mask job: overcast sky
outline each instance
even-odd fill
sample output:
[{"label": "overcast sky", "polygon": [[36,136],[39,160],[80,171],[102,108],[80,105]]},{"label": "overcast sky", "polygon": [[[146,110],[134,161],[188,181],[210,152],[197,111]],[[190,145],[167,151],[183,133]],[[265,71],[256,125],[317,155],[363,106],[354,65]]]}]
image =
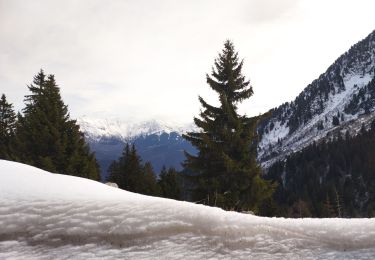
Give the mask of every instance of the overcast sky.
[{"label": "overcast sky", "polygon": [[34,75],[42,68],[49,74],[55,74],[64,100],[74,118],[84,115],[95,117],[115,117],[140,120],[155,118],[170,121],[189,122],[199,111],[198,94],[215,105],[216,99],[215,93],[211,92],[205,80],[205,74],[209,72],[226,39],[233,40],[240,57],[245,59],[243,74],[251,81],[255,94],[241,106],[241,112],[250,115],[256,115],[291,100],[351,46],[365,37],[375,29],[375,0],[255,0],[232,1],[208,0],[131,0],[113,1],[91,0],[30,1],[0,0],[0,93],[5,93],[17,110],[23,108],[23,98]]}]

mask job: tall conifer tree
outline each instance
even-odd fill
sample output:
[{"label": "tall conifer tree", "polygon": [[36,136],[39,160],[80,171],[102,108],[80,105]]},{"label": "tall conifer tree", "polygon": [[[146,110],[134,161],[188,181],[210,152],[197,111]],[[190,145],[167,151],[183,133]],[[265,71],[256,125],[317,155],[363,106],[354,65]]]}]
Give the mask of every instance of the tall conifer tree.
[{"label": "tall conifer tree", "polygon": [[19,151],[21,161],[49,171],[83,177],[98,180],[100,179],[99,168],[93,153],[91,153],[75,120],[70,119],[67,107],[62,100],[59,87],[57,85],[53,75],[46,76],[42,69],[34,78],[33,84],[27,87],[31,93],[25,97],[26,106],[23,110],[23,115],[19,115],[19,125],[17,132]]},{"label": "tall conifer tree", "polygon": [[146,195],[156,196],[160,196],[161,194],[160,186],[159,186],[155,176],[155,172],[154,171],[151,163],[150,162],[146,162],[144,165],[143,170],[144,174],[143,172],[143,191],[142,193]]},{"label": "tall conifer tree", "polygon": [[119,188],[138,193],[157,196],[160,195],[160,192],[151,164],[147,161],[144,166],[136,150],[135,145],[130,146],[127,143],[120,158],[116,161],[112,162],[109,168],[109,176],[108,181],[115,182]]},{"label": "tall conifer tree", "polygon": [[16,126],[16,115],[13,109],[12,104],[8,103],[5,94],[2,94],[0,101],[0,159],[14,160],[15,158],[14,142]]},{"label": "tall conifer tree", "polygon": [[253,90],[249,83],[242,74],[243,60],[239,61],[238,54],[234,49],[233,43],[228,40],[224,45],[222,52],[215,61],[211,76],[206,76],[208,85],[219,95],[220,106],[216,107],[209,104],[200,96],[199,100],[203,108],[200,114],[200,118],[194,118],[194,122],[200,130],[196,132],[190,132],[183,136],[199,150],[197,156],[186,153],[187,159],[184,166],[194,173],[195,188],[193,198],[198,201],[202,201],[206,204],[239,211],[246,210],[257,211],[263,200],[271,196],[274,186],[260,177],[261,170],[256,161],[256,146],[255,142],[256,134],[255,130],[257,122],[256,118],[249,118],[238,114],[238,104],[252,96]]},{"label": "tall conifer tree", "polygon": [[160,187],[162,197],[164,197],[179,200],[182,196],[181,185],[178,178],[179,176],[177,171],[173,168],[169,168],[167,172],[167,170],[165,166],[164,165],[160,173],[158,183]]}]

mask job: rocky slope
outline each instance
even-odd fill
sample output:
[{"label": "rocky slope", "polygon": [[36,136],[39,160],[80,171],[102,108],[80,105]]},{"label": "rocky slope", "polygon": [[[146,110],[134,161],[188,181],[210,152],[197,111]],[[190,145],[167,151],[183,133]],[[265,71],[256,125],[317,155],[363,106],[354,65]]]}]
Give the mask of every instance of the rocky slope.
[{"label": "rocky slope", "polygon": [[284,104],[277,108],[271,110],[268,118],[262,121],[258,129],[260,138],[258,149],[258,158],[261,163],[265,167],[293,152],[298,151],[314,141],[318,141],[338,131],[350,131],[353,136],[361,128],[362,124],[368,125],[375,118],[375,82],[374,78],[375,60],[375,30],[367,37],[350,48],[350,50],[337,59],[323,74],[304,89],[292,102]]},{"label": "rocky slope", "polygon": [[[277,160],[285,158],[288,154],[298,151],[315,141],[318,142],[339,132],[349,131],[351,135],[355,135],[361,128],[362,124],[368,126],[375,117],[375,81],[374,77],[375,63],[375,31],[364,39],[351,47],[348,51],[336,60],[321,76],[306,87],[292,102],[283,104],[277,108],[271,109],[267,118],[260,122],[258,129],[259,136],[258,153],[258,159],[264,168],[267,168]],[[168,124],[154,120],[140,123],[123,122],[117,119],[92,119],[83,116],[78,121],[90,144],[91,148],[95,151],[104,172],[111,161],[119,156],[125,142],[135,143],[143,160],[151,161],[158,172],[163,164],[180,168],[180,163],[184,160],[183,149],[194,153],[194,148],[181,137],[182,132],[192,130],[192,125],[184,125]]]}]

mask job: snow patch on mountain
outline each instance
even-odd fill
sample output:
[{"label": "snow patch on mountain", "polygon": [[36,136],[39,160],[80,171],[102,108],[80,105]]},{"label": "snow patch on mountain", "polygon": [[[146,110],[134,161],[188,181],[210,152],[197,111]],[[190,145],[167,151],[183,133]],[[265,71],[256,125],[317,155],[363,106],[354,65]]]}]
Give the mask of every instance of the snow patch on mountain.
[{"label": "snow patch on mountain", "polygon": [[[258,157],[260,158],[270,152],[270,150],[282,155],[276,156],[270,160],[266,160],[262,165],[263,167],[267,167],[277,160],[280,159],[286,155],[300,150],[312,143],[312,142],[320,140],[327,136],[327,134],[343,126],[334,126],[332,123],[332,118],[337,115],[338,112],[342,113],[347,103],[353,95],[359,88],[363,87],[369,83],[373,77],[372,73],[365,75],[347,75],[344,79],[345,90],[330,96],[324,110],[321,114],[317,115],[293,133],[289,135],[289,129],[286,125],[286,122],[283,126],[279,121],[276,121],[275,126],[271,131],[263,136],[259,144],[259,150]],[[359,118],[360,114],[344,114],[344,121],[340,123],[344,126],[345,122],[350,122],[354,123]],[[324,129],[318,129],[317,124],[323,121],[325,125]],[[375,116],[371,115],[367,118],[370,120]]]},{"label": "snow patch on mountain", "polygon": [[272,130],[267,134],[265,134],[262,138],[260,143],[259,144],[261,151],[264,151],[267,146],[271,144],[274,144],[281,140],[287,136],[289,132],[289,127],[285,124],[281,124],[281,122],[277,121],[274,126]]}]

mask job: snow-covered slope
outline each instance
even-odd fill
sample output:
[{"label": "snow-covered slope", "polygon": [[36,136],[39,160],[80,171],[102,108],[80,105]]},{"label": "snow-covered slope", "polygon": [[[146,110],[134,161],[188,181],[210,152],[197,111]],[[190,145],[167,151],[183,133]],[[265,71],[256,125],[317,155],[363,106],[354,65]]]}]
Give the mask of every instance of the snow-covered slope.
[{"label": "snow-covered slope", "polygon": [[362,123],[369,125],[375,117],[375,92],[369,85],[374,85],[375,61],[375,30],[368,37],[356,44],[347,52],[337,59],[319,78],[314,81],[292,102],[271,110],[271,116],[263,121],[259,129],[261,136],[258,153],[258,158],[265,167],[293,152],[300,150],[315,141],[319,141],[334,132],[360,128]]},{"label": "snow-covered slope", "polygon": [[167,259],[375,259],[375,219],[292,219],[266,218],[232,212],[196,204],[140,195],[124,191],[93,181],[80,178],[49,173],[27,165],[0,160],[0,259]]}]

